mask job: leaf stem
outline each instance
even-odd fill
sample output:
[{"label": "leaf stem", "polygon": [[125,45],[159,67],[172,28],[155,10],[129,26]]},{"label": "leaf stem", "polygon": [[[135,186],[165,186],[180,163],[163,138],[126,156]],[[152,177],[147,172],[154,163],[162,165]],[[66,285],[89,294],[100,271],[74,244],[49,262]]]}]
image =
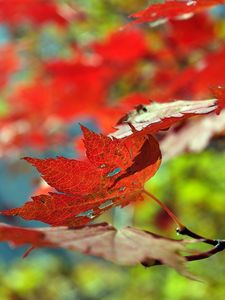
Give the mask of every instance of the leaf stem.
[{"label": "leaf stem", "polygon": [[176,216],[168,207],[152,194],[147,191],[145,189],[143,190],[145,194],[151,198],[166,212],[178,227],[177,232],[183,232],[184,228],[185,230],[186,228],[179,220]]},{"label": "leaf stem", "polygon": [[26,258],[36,247],[35,246],[31,246],[31,248],[30,246],[24,254],[23,253],[23,258]]},{"label": "leaf stem", "polygon": [[185,235],[200,241],[205,243],[208,244],[215,246],[217,246],[219,244],[225,244],[225,240],[217,239],[212,239],[206,238],[200,235],[193,232],[186,227],[181,228],[183,229],[178,228],[177,230],[177,234],[178,233],[182,235]]}]

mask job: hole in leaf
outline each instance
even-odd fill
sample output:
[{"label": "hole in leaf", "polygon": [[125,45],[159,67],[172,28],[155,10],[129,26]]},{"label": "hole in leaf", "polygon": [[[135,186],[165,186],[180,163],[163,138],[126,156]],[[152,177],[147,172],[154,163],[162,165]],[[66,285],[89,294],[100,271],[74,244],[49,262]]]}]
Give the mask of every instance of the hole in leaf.
[{"label": "hole in leaf", "polygon": [[88,210],[84,212],[79,213],[76,217],[84,217],[84,216],[89,218],[92,219],[95,217],[94,212],[94,211],[95,210],[91,209],[89,210]]},{"label": "hole in leaf", "polygon": [[112,171],[109,173],[108,173],[107,177],[112,177],[116,175],[121,172],[121,168],[117,167],[119,168],[116,168]]},{"label": "hole in leaf", "polygon": [[107,201],[100,205],[99,208],[99,209],[103,209],[107,207],[112,205],[113,203],[113,201],[111,200],[107,200]]}]

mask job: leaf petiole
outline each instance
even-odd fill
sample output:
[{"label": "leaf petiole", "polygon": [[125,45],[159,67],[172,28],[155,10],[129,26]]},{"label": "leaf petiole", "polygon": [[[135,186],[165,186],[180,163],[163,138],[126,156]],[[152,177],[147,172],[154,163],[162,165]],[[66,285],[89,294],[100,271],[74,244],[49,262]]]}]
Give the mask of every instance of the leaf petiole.
[{"label": "leaf petiole", "polygon": [[186,230],[186,226],[182,224],[176,216],[168,207],[152,194],[147,191],[144,188],[143,192],[157,203],[170,217],[178,227],[177,231],[180,232],[178,231],[182,232],[185,228]]}]

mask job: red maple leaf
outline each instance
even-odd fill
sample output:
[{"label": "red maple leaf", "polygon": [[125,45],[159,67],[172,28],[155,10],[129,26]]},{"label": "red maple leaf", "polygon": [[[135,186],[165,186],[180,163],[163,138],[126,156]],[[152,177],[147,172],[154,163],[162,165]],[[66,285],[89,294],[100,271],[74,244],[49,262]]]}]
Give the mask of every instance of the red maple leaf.
[{"label": "red maple leaf", "polygon": [[97,54],[107,63],[112,64],[112,67],[116,65],[118,67],[129,65],[134,63],[141,58],[147,56],[149,51],[148,49],[147,42],[145,38],[144,32],[140,30],[132,28],[133,29],[114,32],[109,36],[105,42],[99,42],[94,43],[92,47]]},{"label": "red maple leaf", "polygon": [[19,63],[19,58],[17,57],[16,48],[11,44],[7,44],[5,45],[0,47],[0,88],[2,88],[7,84],[11,74],[19,69],[20,64]]},{"label": "red maple leaf", "polygon": [[201,47],[201,48],[211,43],[216,35],[215,29],[215,25],[209,17],[209,16],[203,13],[202,14],[198,14],[186,20],[171,20],[168,25],[166,38],[169,45],[174,53],[176,60],[180,56],[191,55],[193,51]]},{"label": "red maple leaf", "polygon": [[133,14],[129,17],[136,19],[132,23],[155,22],[161,23],[165,22],[170,19],[178,19],[178,18],[182,19],[188,16],[192,16],[193,13],[197,13],[203,10],[219,4],[224,4],[225,2],[224,0],[181,0],[183,1],[177,0],[167,0],[161,4],[153,4],[143,10]]},{"label": "red maple leaf", "polygon": [[89,131],[86,127],[82,127],[87,157],[87,161],[80,161],[61,157],[45,159],[24,158],[29,162],[35,166],[43,176],[44,180],[61,193],[50,193],[47,195],[34,196],[32,201],[28,202],[22,207],[3,212],[6,215],[18,215],[28,220],[33,219],[42,221],[52,225],[65,225],[72,226],[84,224],[89,222],[111,207],[118,205],[124,206],[133,201],[142,199],[143,186],[146,181],[153,176],[159,167],[161,159],[161,155],[157,141],[151,136],[133,138],[129,140],[118,140]]},{"label": "red maple leaf", "polygon": [[15,0],[11,1],[5,0],[0,0],[0,21],[5,22],[13,26],[17,25],[24,22],[31,21],[35,25],[41,25],[47,22],[55,22],[61,25],[65,25],[67,22],[66,18],[60,10],[60,7],[51,0],[46,1],[38,0]]},{"label": "red maple leaf", "polygon": [[[225,80],[223,71],[225,67],[225,46],[219,48],[212,52],[204,56],[193,65],[189,65],[182,70],[181,71],[174,68],[174,71],[172,68],[168,69],[168,65],[165,66],[164,69],[159,70],[156,79],[159,79],[155,82],[155,86],[157,84],[158,91],[153,90],[150,94],[151,98],[159,99],[162,101],[167,101],[174,98],[182,98],[197,99],[210,96],[210,91],[209,87],[225,84]],[[170,77],[166,81],[164,77],[168,72]],[[162,81],[160,84],[160,78]]]}]

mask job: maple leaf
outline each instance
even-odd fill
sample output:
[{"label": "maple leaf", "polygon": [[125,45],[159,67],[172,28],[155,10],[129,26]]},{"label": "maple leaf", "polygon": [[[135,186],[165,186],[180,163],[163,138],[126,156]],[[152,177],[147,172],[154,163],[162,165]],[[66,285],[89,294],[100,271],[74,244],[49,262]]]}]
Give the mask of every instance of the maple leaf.
[{"label": "maple leaf", "polygon": [[17,25],[24,22],[31,21],[35,25],[41,25],[50,21],[55,22],[60,25],[65,25],[67,22],[66,15],[62,13],[59,6],[55,4],[52,0],[45,1],[39,0],[15,0],[11,1],[5,0],[0,0],[0,18],[1,22],[5,22],[13,26]]},{"label": "maple leaf", "polygon": [[80,161],[61,157],[45,159],[24,158],[29,162],[35,166],[43,176],[44,180],[51,186],[61,193],[50,193],[47,195],[34,196],[32,201],[25,203],[23,207],[1,212],[5,215],[18,215],[28,220],[35,219],[55,226],[60,225],[67,225],[69,226],[82,225],[89,222],[111,207],[118,205],[124,206],[133,201],[142,199],[143,187],[145,182],[154,175],[160,165],[161,157],[158,142],[151,136],[133,138],[125,141],[111,138],[103,135],[99,135],[90,131],[86,128],[82,127],[84,135],[84,142],[86,149],[87,161]]},{"label": "maple leaf", "polygon": [[171,20],[168,25],[168,32],[165,38],[166,38],[167,42],[171,48],[175,53],[173,54],[177,57],[187,55],[191,55],[193,50],[200,48],[198,47],[203,47],[211,43],[215,37],[215,31],[214,24],[210,18],[205,13],[195,15],[189,19],[185,20]]},{"label": "maple leaf", "polygon": [[111,225],[104,223],[91,225],[75,228],[61,227],[32,229],[10,226],[0,222],[0,241],[6,241],[15,246],[20,246],[26,244],[30,244],[32,248],[47,247],[59,247],[74,251],[78,251],[85,254],[97,256],[121,265],[135,265],[139,263],[150,266],[157,264],[163,264],[173,268],[185,276],[190,276],[185,267],[186,259],[179,253],[187,250],[185,246],[187,242],[179,240],[180,241],[162,237],[147,231],[143,231],[132,227],[128,227],[118,230]]},{"label": "maple leaf", "polygon": [[92,47],[97,54],[106,62],[119,66],[128,65],[134,64],[137,60],[146,56],[149,52],[145,38],[144,32],[140,30],[135,29],[131,28],[133,29],[114,32],[110,35],[108,37],[106,41],[101,43],[94,43]]},{"label": "maple leaf", "polygon": [[[168,129],[169,127],[177,122],[193,116],[202,115],[210,113],[215,111],[215,112],[219,113],[221,109],[225,107],[225,96],[221,96],[216,99],[205,100],[199,101],[189,101],[181,100],[172,102],[158,103],[154,102],[148,105],[139,105],[136,109],[132,111],[123,118],[122,117],[123,122],[115,127],[118,130],[111,134],[112,137],[123,138],[132,135],[140,135],[151,134],[163,130]],[[221,88],[217,88],[214,92],[216,95],[216,90],[219,90]]]},{"label": "maple leaf", "polygon": [[163,77],[163,86],[159,81],[155,83],[157,86],[158,92],[155,92],[156,88],[150,93],[150,97],[158,99],[161,101],[169,101],[169,99],[178,98],[185,98],[196,99],[204,98],[210,96],[210,91],[209,87],[225,84],[225,80],[223,71],[225,67],[225,46],[220,46],[214,51],[204,56],[193,65],[187,66],[181,71],[175,68],[171,70],[171,67],[168,71],[168,64],[165,70],[160,69],[158,72],[163,74],[161,75],[169,73],[170,76],[166,81]]},{"label": "maple leaf", "polygon": [[14,114],[20,114],[21,118],[28,119],[36,119],[37,121],[49,119],[49,115],[54,116],[63,121],[69,121],[73,118],[88,112],[90,114],[101,105],[104,105],[106,95],[109,83],[111,80],[111,70],[102,66],[96,66],[84,65],[71,62],[67,64],[62,62],[56,62],[48,65],[46,72],[50,75],[53,74],[51,80],[39,82],[39,77],[35,79],[32,84],[26,85],[20,85],[10,97],[10,101]]},{"label": "maple leaf", "polygon": [[[209,94],[209,90],[208,87],[211,87],[219,85],[223,85],[225,84],[225,80],[223,71],[225,67],[225,47],[223,44],[223,47],[221,47],[216,51],[209,54],[200,61],[200,66],[196,64],[195,73],[193,76],[191,82],[187,85],[191,88],[193,95],[198,96],[196,97],[201,97]],[[214,92],[215,94],[215,89]]]},{"label": "maple leaf", "polygon": [[165,22],[170,19],[184,19],[190,17],[195,13],[198,13],[205,9],[209,8],[213,6],[221,4],[225,4],[225,0],[181,0],[183,1],[177,0],[167,0],[161,4],[155,4],[151,5],[145,9],[129,16],[135,20],[131,23],[137,23],[135,24],[146,22],[151,22],[154,26]]},{"label": "maple leaf", "polygon": [[6,45],[0,47],[0,87],[2,88],[7,84],[11,74],[19,69],[19,60],[16,54],[16,47],[10,44],[6,44]]}]

